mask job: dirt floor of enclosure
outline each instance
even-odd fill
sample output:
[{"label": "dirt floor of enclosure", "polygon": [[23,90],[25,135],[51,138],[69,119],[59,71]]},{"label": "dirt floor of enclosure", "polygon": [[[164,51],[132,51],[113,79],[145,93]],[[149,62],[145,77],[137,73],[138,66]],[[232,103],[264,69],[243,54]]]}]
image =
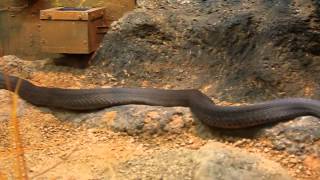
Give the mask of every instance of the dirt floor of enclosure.
[{"label": "dirt floor of enclosure", "polygon": [[[316,179],[319,174],[317,171],[320,165],[319,159],[313,159],[311,155],[304,161],[300,161],[293,155],[271,149],[268,140],[260,139],[256,140],[250,139],[238,139],[234,140],[235,137],[229,137],[218,139],[209,140],[200,138],[191,131],[183,132],[179,134],[166,134],[159,136],[146,135],[130,136],[125,133],[119,133],[103,127],[94,127],[90,126],[85,123],[78,123],[62,121],[56,117],[46,108],[42,108],[31,105],[22,100],[19,100],[18,116],[21,128],[21,133],[23,140],[28,171],[28,176],[34,179],[119,179],[117,172],[126,171],[125,169],[119,170],[119,164],[134,158],[150,156],[158,152],[176,149],[198,149],[204,145],[209,141],[218,141],[230,146],[239,147],[249,152],[253,152],[273,161],[278,162],[294,176],[298,179]],[[35,62],[22,61],[16,64],[12,61],[4,61],[0,60],[1,69],[6,70],[13,74],[24,76],[38,85],[75,88],[84,87],[92,87],[97,86],[93,83],[83,83],[82,79],[89,78],[76,75],[79,70],[61,67],[58,68],[53,66],[44,64],[41,67],[38,63],[43,63],[43,61]],[[1,119],[0,124],[0,163],[1,161],[0,170],[2,177],[11,177],[14,173],[13,168],[14,156],[11,146],[12,142],[9,137],[8,129],[9,131],[8,123],[11,110],[11,101],[9,92],[4,90],[0,90],[0,115]],[[32,72],[32,76],[24,74],[28,68],[32,69],[34,64],[42,68]],[[106,117],[106,121],[113,118],[112,113]],[[53,68],[49,73],[45,71],[46,67]],[[90,69],[80,71],[95,71]]]}]

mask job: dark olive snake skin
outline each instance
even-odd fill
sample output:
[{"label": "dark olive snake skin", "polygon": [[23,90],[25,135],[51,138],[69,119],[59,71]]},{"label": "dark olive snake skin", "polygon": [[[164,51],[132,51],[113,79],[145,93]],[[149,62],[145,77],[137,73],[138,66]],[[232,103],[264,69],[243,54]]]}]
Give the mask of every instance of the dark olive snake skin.
[{"label": "dark olive snake skin", "polygon": [[[41,87],[35,85],[26,80],[21,79],[21,84],[18,92],[19,96],[28,102],[35,105],[59,108],[71,110],[95,110],[114,106],[130,104],[142,104],[156,106],[164,106],[169,107],[178,106],[189,107],[196,117],[205,124],[211,127],[234,129],[237,128],[243,128],[266,124],[274,122],[285,121],[301,116],[311,115],[320,118],[320,101],[301,98],[295,98],[279,99],[251,105],[235,106],[221,106],[215,105],[209,97],[197,90],[170,90],[147,88],[106,88],[84,89],[68,89]],[[20,78],[12,76],[6,76],[0,72],[0,89],[5,89],[10,90],[15,89],[17,83]]]}]

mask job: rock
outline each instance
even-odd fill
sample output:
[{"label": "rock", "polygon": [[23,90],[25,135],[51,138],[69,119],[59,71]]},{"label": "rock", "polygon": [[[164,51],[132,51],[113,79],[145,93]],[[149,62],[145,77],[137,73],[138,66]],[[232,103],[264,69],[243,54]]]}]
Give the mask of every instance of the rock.
[{"label": "rock", "polygon": [[247,153],[239,149],[235,148],[231,148],[226,146],[219,143],[210,143],[200,149],[200,151],[194,155],[194,160],[198,165],[195,170],[195,174],[194,179],[202,180],[217,179],[226,179],[224,180],[241,179],[245,180],[248,179],[259,179],[263,180],[272,179],[272,180],[279,179],[279,180],[292,179],[287,173],[280,165],[268,160],[264,159],[257,155]]},{"label": "rock", "polygon": [[317,154],[320,158],[320,145],[314,142],[320,141],[320,123],[319,119],[311,116],[304,116],[291,121],[280,123],[274,126],[267,128],[263,129],[258,133],[258,137],[266,137],[271,140],[275,149],[280,150],[285,150],[290,153],[298,155],[302,155],[306,153],[309,154]]},{"label": "rock", "polygon": [[229,138],[235,137],[236,138],[261,139],[267,139],[271,141],[271,148],[280,151],[285,151],[290,154],[294,154],[300,156],[307,154],[314,154],[320,157],[320,143],[316,143],[320,141],[320,121],[318,118],[310,116],[303,116],[285,122],[281,122],[250,128],[229,130],[227,129],[211,129],[200,123],[197,130],[197,134],[202,137],[207,138],[216,138],[221,136]]},{"label": "rock", "polygon": [[74,122],[78,123],[85,122],[89,126],[93,126],[108,127],[113,130],[117,132],[125,132],[131,135],[146,134],[180,133],[184,131],[182,130],[191,128],[193,121],[191,113],[188,108],[176,107],[160,107],[156,106],[136,105],[123,105],[125,106],[114,107],[105,109],[100,111],[88,113],[77,113],[65,111],[53,111],[52,113],[56,116],[61,120]]},{"label": "rock", "polygon": [[6,56],[2,56],[0,60],[1,72],[4,72],[11,75],[17,75],[17,72],[19,72],[19,76],[25,78],[29,76],[32,72],[36,71],[36,68],[44,66],[44,64],[48,63],[49,60],[40,60],[28,61],[21,59],[16,56],[12,55],[8,55]]},{"label": "rock", "polygon": [[[228,101],[243,101],[254,102],[281,97],[294,96],[320,98],[318,71],[319,73],[319,42],[320,36],[319,5],[318,1],[307,0],[301,2],[282,0],[278,1],[250,0],[239,1],[229,0],[217,0],[213,1],[191,0],[186,1],[180,0],[166,1],[138,0],[139,8],[129,13],[118,21],[114,23],[104,39],[103,45],[97,56],[98,62],[118,77],[126,79],[129,84],[137,85],[137,80],[142,79],[150,81],[149,86],[161,87],[167,84],[177,84],[176,88],[195,88],[200,89],[209,85],[215,85],[207,90],[206,94]],[[148,65],[157,67],[157,71],[148,71]],[[127,69],[131,75],[129,79],[121,70]],[[177,67],[184,70],[183,74],[171,67]]]},{"label": "rock", "polygon": [[207,179],[251,179],[274,180],[278,179],[285,180],[292,179],[280,165],[263,158],[260,156],[247,153],[239,149],[228,147],[219,143],[210,142],[199,150],[193,150],[181,148],[178,150],[162,150],[149,156],[134,158],[120,165],[119,169],[126,169],[126,171],[122,171],[118,170],[118,179],[186,179],[204,180]]}]

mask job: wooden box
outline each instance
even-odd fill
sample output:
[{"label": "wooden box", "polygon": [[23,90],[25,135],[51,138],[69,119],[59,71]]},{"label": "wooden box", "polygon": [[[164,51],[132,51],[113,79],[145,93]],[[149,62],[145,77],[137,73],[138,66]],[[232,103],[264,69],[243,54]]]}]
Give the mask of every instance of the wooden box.
[{"label": "wooden box", "polygon": [[94,52],[99,46],[107,29],[105,22],[105,8],[73,8],[61,7],[59,8],[53,8],[45,10],[41,10],[40,15],[41,24],[40,25],[41,48],[43,52],[55,53],[78,54],[88,54]]}]

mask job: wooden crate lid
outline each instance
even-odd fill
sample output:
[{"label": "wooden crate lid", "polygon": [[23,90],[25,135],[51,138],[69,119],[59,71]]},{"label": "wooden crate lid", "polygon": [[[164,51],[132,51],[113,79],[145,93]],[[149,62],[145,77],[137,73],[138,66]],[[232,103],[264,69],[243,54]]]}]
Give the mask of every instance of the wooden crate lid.
[{"label": "wooden crate lid", "polygon": [[85,21],[89,21],[103,17],[105,13],[105,9],[104,7],[94,8],[80,8],[62,7],[57,7],[59,8],[54,8],[43,10],[40,11],[40,19],[43,20],[72,20]]}]

